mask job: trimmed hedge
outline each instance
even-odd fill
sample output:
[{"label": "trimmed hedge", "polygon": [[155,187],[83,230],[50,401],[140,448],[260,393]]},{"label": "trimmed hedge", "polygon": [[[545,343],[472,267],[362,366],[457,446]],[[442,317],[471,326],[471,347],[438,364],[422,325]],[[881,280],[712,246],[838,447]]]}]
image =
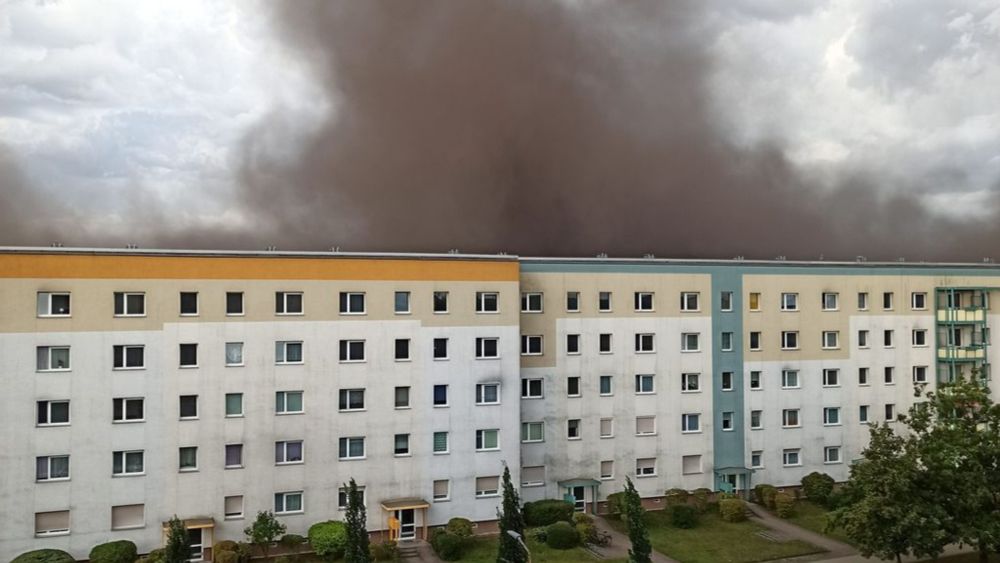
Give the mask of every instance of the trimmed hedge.
[{"label": "trimmed hedge", "polygon": [[301,535],[295,534],[286,534],[281,537],[278,543],[284,547],[288,549],[293,549],[305,543],[306,543],[307,539]]},{"label": "trimmed hedge", "polygon": [[216,552],[213,551],[213,559],[214,563],[239,563],[239,557],[237,553],[238,552],[225,550],[224,551]]},{"label": "trimmed hedge", "polygon": [[93,547],[89,554],[89,560],[93,563],[134,563],[138,556],[137,547],[132,541],[126,540],[118,540],[97,545]]},{"label": "trimmed hedge", "polygon": [[572,520],[575,527],[578,533],[580,542],[587,544],[597,543],[598,537],[597,529],[593,517],[583,512],[574,512]]},{"label": "trimmed hedge", "polygon": [[777,489],[773,486],[768,484],[760,484],[754,487],[754,496],[757,503],[770,509],[774,509],[774,497],[777,493]]},{"label": "trimmed hedge", "polygon": [[552,548],[561,550],[570,549],[580,544],[580,537],[576,528],[568,522],[564,521],[558,521],[548,526],[546,530],[546,545]]},{"label": "trimmed hedge", "polygon": [[10,563],[75,563],[75,559],[68,553],[64,551],[56,549],[40,549],[23,553],[14,558]]},{"label": "trimmed hedge", "polygon": [[739,522],[746,519],[745,508],[745,504],[743,500],[737,499],[724,499],[719,501],[719,510],[721,518],[727,522]]},{"label": "trimmed hedge", "polygon": [[524,504],[522,511],[526,526],[547,526],[560,521],[564,521],[568,523],[572,521],[574,510],[574,505],[559,499],[546,499],[533,502],[529,502]]},{"label": "trimmed hedge", "polygon": [[794,512],[795,499],[792,495],[785,492],[775,494],[774,501],[776,514],[781,518],[788,518],[792,516]]},{"label": "trimmed hedge", "polygon": [[213,554],[218,553],[224,551],[234,552],[234,553],[238,551],[238,546],[237,542],[230,540],[221,540],[223,541],[216,542],[213,546]]},{"label": "trimmed hedge", "polygon": [[667,489],[665,493],[665,500],[668,507],[679,504],[687,504],[690,494],[687,490],[678,488]]},{"label": "trimmed hedge", "polygon": [[834,488],[835,480],[828,474],[817,472],[812,472],[801,479],[802,490],[806,497],[810,500],[825,506],[829,500]]},{"label": "trimmed hedge", "polygon": [[373,560],[378,562],[385,561],[399,561],[399,554],[397,542],[392,541],[383,541],[385,542],[373,543],[370,547],[370,552]]},{"label": "trimmed hedge", "polygon": [[468,519],[460,517],[455,517],[450,519],[445,527],[446,531],[461,538],[470,538],[473,534],[473,523]]},{"label": "trimmed hedge", "polygon": [[698,519],[698,512],[696,508],[687,504],[676,504],[668,507],[668,515],[672,526],[676,528],[685,529],[693,528],[697,525]]},{"label": "trimmed hedge", "polygon": [[332,561],[343,557],[345,550],[347,538],[347,532],[345,523],[331,520],[314,524],[308,530],[309,543],[317,555],[327,561]]},{"label": "trimmed hedge", "polygon": [[711,490],[707,488],[699,488],[692,491],[691,496],[694,506],[698,511],[700,513],[705,513],[709,508],[709,500],[712,494]]},{"label": "trimmed hedge", "polygon": [[435,530],[431,537],[431,545],[435,552],[442,560],[449,561],[455,561],[461,559],[464,553],[467,543],[467,539],[456,535],[442,528]]},{"label": "trimmed hedge", "polygon": [[609,516],[620,517],[623,504],[624,492],[617,492],[606,496],[606,503]]}]

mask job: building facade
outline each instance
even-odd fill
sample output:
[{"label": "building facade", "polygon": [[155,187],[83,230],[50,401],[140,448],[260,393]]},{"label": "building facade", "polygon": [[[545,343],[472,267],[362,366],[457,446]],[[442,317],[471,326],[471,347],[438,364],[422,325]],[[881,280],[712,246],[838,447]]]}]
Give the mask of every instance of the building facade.
[{"label": "building facade", "polygon": [[495,518],[503,466],[509,467],[524,499],[567,498],[590,510],[630,477],[654,505],[668,488],[744,489],[756,483],[795,485],[808,473],[821,470],[842,481],[868,441],[868,423],[892,421],[913,403],[915,384],[931,386],[974,369],[989,376],[990,301],[1000,286],[1000,267],[984,265],[515,258],[510,256],[128,251],[8,248],[0,251],[0,379],[6,391],[0,410],[0,497],[5,498],[0,558],[42,547],[56,547],[83,558],[95,543],[130,538],[144,552],[161,545],[162,523],[175,514],[187,522],[199,555],[208,558],[213,541],[237,538],[259,510],[273,510],[294,534],[316,522],[343,517],[342,485],[352,477],[364,488],[371,531],[384,530],[395,517],[405,538],[421,538],[427,529],[458,515],[489,525]]}]

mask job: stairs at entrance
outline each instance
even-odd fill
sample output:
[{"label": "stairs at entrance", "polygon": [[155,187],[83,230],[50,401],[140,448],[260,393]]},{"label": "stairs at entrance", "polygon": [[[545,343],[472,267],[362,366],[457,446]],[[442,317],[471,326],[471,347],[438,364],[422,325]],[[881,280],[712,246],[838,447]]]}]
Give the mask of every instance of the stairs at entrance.
[{"label": "stairs at entrance", "polygon": [[412,543],[399,543],[398,546],[398,551],[400,559],[420,558],[418,547]]}]

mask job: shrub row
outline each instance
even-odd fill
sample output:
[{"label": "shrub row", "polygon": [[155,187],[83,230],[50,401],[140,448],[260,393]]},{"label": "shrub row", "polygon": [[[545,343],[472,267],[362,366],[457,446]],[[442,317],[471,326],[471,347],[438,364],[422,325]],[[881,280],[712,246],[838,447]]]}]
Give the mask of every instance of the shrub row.
[{"label": "shrub row", "polygon": [[455,517],[451,519],[445,527],[436,529],[431,534],[430,542],[433,549],[442,560],[451,561],[461,559],[469,545],[473,529],[472,523],[469,519]]},{"label": "shrub row", "polygon": [[559,521],[572,522],[574,511],[574,505],[560,499],[546,499],[533,502],[525,503],[522,509],[523,517],[526,525],[534,527],[547,526]]}]

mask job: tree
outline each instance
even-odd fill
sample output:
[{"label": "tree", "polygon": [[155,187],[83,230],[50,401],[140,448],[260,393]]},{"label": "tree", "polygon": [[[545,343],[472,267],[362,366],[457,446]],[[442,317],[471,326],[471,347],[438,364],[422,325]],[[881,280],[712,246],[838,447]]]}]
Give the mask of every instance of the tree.
[{"label": "tree", "polygon": [[652,550],[648,532],[644,518],[645,510],[642,505],[641,499],[630,478],[626,476],[626,483],[622,503],[622,515],[626,522],[631,546],[629,553],[629,563],[651,563],[651,554]]},{"label": "tree", "polygon": [[345,523],[347,532],[345,545],[344,560],[354,563],[370,563],[371,559],[369,540],[366,521],[366,510],[364,504],[363,492],[358,487],[353,477],[345,487],[347,491],[347,497],[348,501],[345,518]]},{"label": "tree", "polygon": [[519,496],[511,481],[509,468],[505,466],[502,481],[503,496],[501,507],[498,511],[498,516],[500,533],[498,551],[497,562],[524,563],[528,560],[528,555],[518,540],[508,532],[514,532],[520,535],[523,542],[525,526]]},{"label": "tree", "polygon": [[163,563],[186,563],[191,557],[191,551],[189,534],[182,521],[175,515],[168,521],[167,538],[164,552]]},{"label": "tree", "polygon": [[278,538],[286,532],[286,526],[276,519],[274,515],[271,511],[259,511],[253,523],[248,527],[244,529],[244,533],[248,539],[250,543],[259,546],[264,556],[267,557],[271,546]]}]

